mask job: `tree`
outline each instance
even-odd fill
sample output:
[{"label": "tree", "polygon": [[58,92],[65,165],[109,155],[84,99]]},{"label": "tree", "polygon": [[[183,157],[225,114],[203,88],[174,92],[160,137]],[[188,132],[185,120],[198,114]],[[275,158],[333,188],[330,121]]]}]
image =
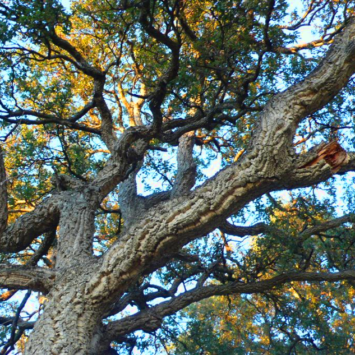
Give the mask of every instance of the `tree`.
[{"label": "tree", "polygon": [[[8,352],[27,330],[33,328],[25,347],[25,354],[112,354],[124,343],[131,349],[136,343],[135,331],[151,333],[162,327],[163,320],[190,305],[214,296],[266,295],[260,305],[286,297],[291,285],[295,292],[312,294],[310,283],[317,283],[321,288],[342,285],[336,296],[350,295],[355,280],[352,193],[350,188],[340,216],[336,202],[334,177],[355,170],[355,156],[352,152],[352,76],[355,71],[355,35],[354,4],[350,1],[304,1],[305,12],[289,10],[286,1],[134,0],[71,1],[71,11],[56,0],[30,2],[14,0],[0,3],[1,66],[3,74],[1,86],[0,115],[3,141],[0,153],[0,246],[1,254],[0,287],[4,289],[1,300],[9,300],[19,290],[28,290],[14,316],[8,312],[0,321],[5,326],[13,326],[4,335],[3,353]],[[41,299],[38,320],[28,322],[20,313],[32,292],[39,292]],[[205,177],[203,168],[218,154],[222,168],[211,178]],[[299,44],[300,29],[313,25],[318,37],[304,44]],[[241,249],[233,248],[233,236],[255,236],[253,242]],[[241,218],[247,216],[249,203],[254,203],[256,220],[254,225],[241,225]],[[326,183],[334,196],[326,201],[317,192],[317,185]],[[292,190],[293,201],[285,202],[274,192]],[[137,178],[152,190],[142,196]],[[309,338],[296,341],[319,345]],[[127,313],[128,306],[135,306],[136,314]],[[160,185],[154,185],[152,180],[162,178]],[[176,164],[168,158],[176,154]]]}]

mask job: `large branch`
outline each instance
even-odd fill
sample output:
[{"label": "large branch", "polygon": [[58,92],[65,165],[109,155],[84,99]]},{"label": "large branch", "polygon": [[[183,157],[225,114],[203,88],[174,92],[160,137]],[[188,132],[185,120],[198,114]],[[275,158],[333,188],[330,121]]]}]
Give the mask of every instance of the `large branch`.
[{"label": "large branch", "polygon": [[103,96],[103,92],[105,83],[105,78],[101,79],[102,78],[95,80],[94,91],[94,101],[99,111],[101,119],[101,135],[103,140],[107,146],[111,150],[109,151],[114,151],[115,146],[118,140],[114,132],[114,128],[112,114]]},{"label": "large branch", "polygon": [[17,252],[22,250],[29,246],[34,239],[44,233],[55,230],[59,222],[59,207],[61,200],[59,196],[52,196],[40,204],[32,211],[21,216],[12,224],[5,229],[0,235],[0,252]]},{"label": "large branch", "polygon": [[[346,83],[355,69],[355,21],[351,20],[344,31],[337,38],[334,45],[316,70],[303,82],[278,95],[267,106],[262,113],[260,126],[255,135],[253,147],[245,156],[236,163],[221,171],[214,177],[188,195],[170,200],[148,210],[143,221],[132,226],[108,252],[104,257],[103,261],[87,286],[87,292],[92,292],[96,302],[106,297],[116,297],[136,281],[139,276],[152,269],[152,264],[156,268],[161,266],[157,260],[164,259],[177,252],[183,245],[212,231],[223,223],[231,214],[235,213],[251,201],[265,193],[290,188],[304,187],[327,180],[332,175],[331,168],[321,163],[310,169],[299,169],[295,164],[292,143],[292,136],[297,123],[304,117],[320,108],[332,99]],[[339,172],[354,170],[354,157],[350,154],[350,161]]]},{"label": "large branch", "polygon": [[342,280],[355,280],[355,270],[347,270],[335,273],[318,272],[292,272],[279,275],[273,278],[252,283],[242,284],[239,282],[232,282],[222,285],[213,285],[202,287],[198,287],[190,291],[184,293],[167,301],[131,316],[109,323],[106,330],[106,341],[112,341],[122,336],[138,330],[153,331],[160,327],[164,317],[171,315],[191,304],[210,297],[215,296],[237,294],[249,294],[266,292],[290,282],[334,282]]},{"label": "large branch", "polygon": [[[221,172],[215,177],[194,191],[189,195],[162,203],[152,209],[144,216],[143,221],[131,227],[127,232],[106,254],[99,270],[88,285],[88,289],[96,294],[98,298],[103,297],[102,286],[113,295],[116,290],[124,290],[135,281],[138,276],[161,266],[160,260],[164,262],[185,244],[212,231],[222,225],[227,217],[234,213],[250,201],[267,192],[291,188],[310,186],[326,180],[332,176],[331,168],[325,164],[320,163],[310,169],[299,169],[296,165],[293,171],[290,171],[287,180],[263,178],[258,175],[258,167],[246,162],[231,166]],[[355,171],[355,155],[350,153],[350,159],[347,165],[341,168],[340,172]]]},{"label": "large branch", "polygon": [[355,18],[351,18],[342,33],[335,37],[334,41],[326,55],[316,69],[301,82],[291,87],[273,98],[263,111],[261,122],[255,141],[254,146],[265,144],[267,141],[273,143],[280,139],[280,143],[273,147],[273,153],[278,149],[282,153],[285,148],[285,135],[290,145],[297,126],[301,120],[320,109],[334,98],[347,83],[355,70]]},{"label": "large branch", "polygon": [[32,211],[25,214],[20,217],[11,225],[7,227],[7,199],[6,176],[4,161],[3,156],[3,152],[0,146],[0,252],[17,252],[26,248],[34,239],[44,233],[51,232],[56,229],[59,221],[59,211],[58,204],[61,202],[59,196],[52,196],[43,202]]},{"label": "large branch", "polygon": [[5,264],[0,264],[0,288],[16,289],[21,290],[30,290],[42,292],[46,293],[50,290],[54,283],[56,275],[56,272],[52,270],[35,267],[21,266],[17,266]]},{"label": "large branch", "polygon": [[[143,222],[134,226],[113,246],[105,256],[100,268],[88,286],[88,290],[95,293],[99,300],[109,290],[113,296],[116,290],[125,290],[140,275],[162,266],[157,260],[165,261],[184,245],[222,225],[226,218],[219,219],[223,216],[227,217],[250,201],[264,193],[283,189],[310,186],[326,180],[332,176],[331,168],[324,163],[320,163],[310,169],[299,169],[295,166],[288,176],[287,180],[260,178],[252,165],[247,167],[246,163],[235,166],[231,166],[218,174],[219,175],[194,191],[190,196],[171,200],[157,206],[146,214]],[[349,154],[350,159],[347,165],[342,167],[341,173],[355,170],[355,154]]]}]

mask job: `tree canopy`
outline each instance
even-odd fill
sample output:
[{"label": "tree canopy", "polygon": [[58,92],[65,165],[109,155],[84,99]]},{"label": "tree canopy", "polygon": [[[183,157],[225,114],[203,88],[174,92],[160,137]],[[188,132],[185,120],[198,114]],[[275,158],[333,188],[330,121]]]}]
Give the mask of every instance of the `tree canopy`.
[{"label": "tree canopy", "polygon": [[355,40],[355,6],[352,0],[301,0],[295,3],[282,0],[75,0],[68,2],[56,0],[28,1],[10,0],[0,3],[0,217],[0,328],[1,354],[8,354],[15,349],[26,354],[132,354],[135,348],[143,353],[194,354],[307,354],[315,352],[347,354],[354,352],[355,242],[355,194],[353,189],[355,165],[354,106]]}]

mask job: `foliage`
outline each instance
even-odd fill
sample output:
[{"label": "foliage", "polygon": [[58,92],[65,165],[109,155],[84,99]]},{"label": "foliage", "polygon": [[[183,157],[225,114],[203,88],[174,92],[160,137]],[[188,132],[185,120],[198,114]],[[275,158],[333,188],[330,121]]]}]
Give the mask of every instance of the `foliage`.
[{"label": "foliage", "polygon": [[[265,293],[237,296],[223,296],[211,298],[190,306],[179,315],[178,319],[170,321],[160,336],[172,339],[170,354],[238,354],[261,353],[284,354],[288,353],[309,354],[314,352],[344,354],[352,353],[354,349],[354,339],[352,329],[354,321],[354,291],[352,282],[344,281],[335,284],[293,283]],[[242,254],[236,272],[239,278],[266,278],[290,269],[337,270],[353,266],[354,256],[352,248],[355,238],[352,225],[312,236],[300,242],[300,233],[315,220],[329,219],[329,199],[325,199],[323,205],[306,198],[301,193],[294,201],[286,205],[271,206],[267,208],[271,222],[272,229],[262,237],[253,237],[247,250],[230,240],[231,245]]]}]

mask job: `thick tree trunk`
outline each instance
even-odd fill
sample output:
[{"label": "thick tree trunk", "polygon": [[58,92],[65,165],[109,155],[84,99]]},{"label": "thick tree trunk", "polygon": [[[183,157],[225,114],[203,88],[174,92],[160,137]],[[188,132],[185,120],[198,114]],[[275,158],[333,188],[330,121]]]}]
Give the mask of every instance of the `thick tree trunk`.
[{"label": "thick tree trunk", "polygon": [[102,312],[97,307],[93,307],[90,301],[90,297],[84,294],[85,282],[87,275],[79,275],[74,271],[70,273],[71,281],[66,277],[52,289],[45,304],[45,310],[36,324],[31,336],[26,347],[26,354],[30,355],[47,354],[66,354],[70,355],[89,354],[98,354],[97,350],[100,340]]},{"label": "thick tree trunk", "polygon": [[65,191],[62,195],[64,202],[61,206],[59,225],[58,249],[56,263],[57,276],[54,284],[46,298],[44,311],[36,324],[26,348],[26,354],[36,355],[41,354],[98,354],[97,347],[100,342],[101,321],[105,310],[105,303],[92,305],[90,294],[85,292],[85,288],[92,275],[93,269],[98,262],[92,254],[92,239],[94,231],[94,209],[95,203],[91,201],[92,194],[84,191],[77,192]]}]

